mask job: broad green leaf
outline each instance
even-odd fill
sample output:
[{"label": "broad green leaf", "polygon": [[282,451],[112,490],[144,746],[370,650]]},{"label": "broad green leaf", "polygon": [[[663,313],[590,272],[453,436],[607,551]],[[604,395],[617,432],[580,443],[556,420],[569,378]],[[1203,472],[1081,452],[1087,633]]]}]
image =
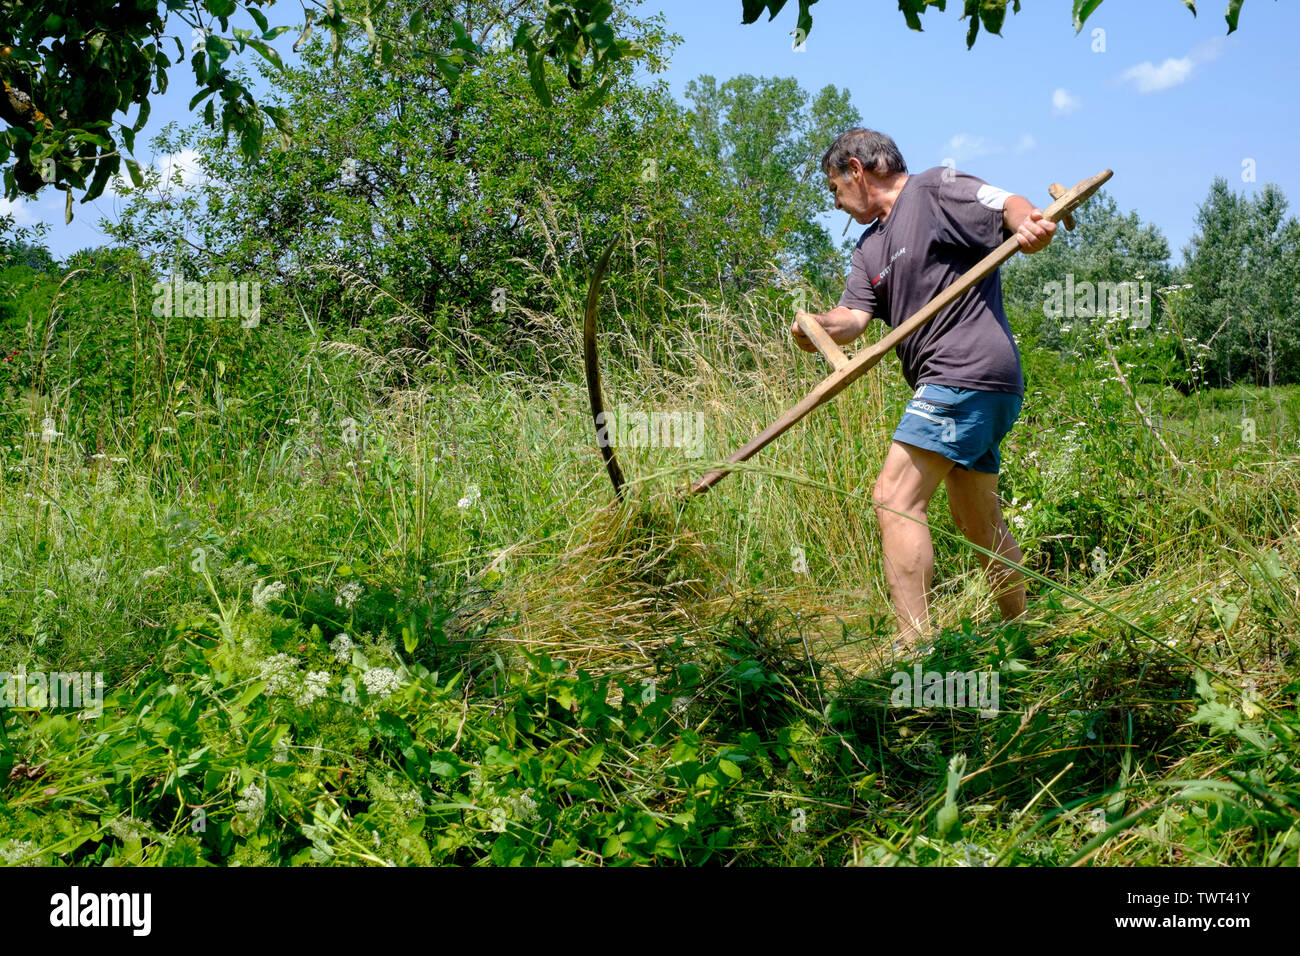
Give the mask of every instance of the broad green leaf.
[{"label": "broad green leaf", "polygon": [[1239,16],[1243,0],[1229,0],[1225,16],[1228,27],[1228,34],[1232,33],[1237,29]]},{"label": "broad green leaf", "polygon": [[1208,724],[1213,733],[1235,733],[1241,722],[1241,715],[1237,710],[1222,703],[1213,702],[1201,705],[1191,719],[1192,723]]},{"label": "broad green leaf", "polygon": [[265,42],[255,38],[248,41],[251,46],[260,54],[277,68],[283,72],[284,66],[278,53],[275,49]]}]

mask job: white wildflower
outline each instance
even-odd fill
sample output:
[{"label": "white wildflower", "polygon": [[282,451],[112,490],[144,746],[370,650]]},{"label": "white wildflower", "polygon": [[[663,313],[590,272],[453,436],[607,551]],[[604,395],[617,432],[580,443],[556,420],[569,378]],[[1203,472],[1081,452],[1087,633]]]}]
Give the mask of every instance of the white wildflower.
[{"label": "white wildflower", "polygon": [[145,833],[150,832],[149,825],[143,821],[128,815],[124,817],[120,816],[109,821],[108,826],[113,835],[124,843],[140,841]]},{"label": "white wildflower", "polygon": [[383,700],[402,687],[402,681],[398,674],[390,668],[378,667],[369,670],[362,676],[368,695],[376,699]]},{"label": "white wildflower", "polygon": [[341,586],[336,594],[335,601],[336,607],[341,607],[348,610],[352,609],[362,592],[363,588],[359,581],[354,579],[346,582]]},{"label": "white wildflower", "polygon": [[308,706],[316,700],[325,696],[331,679],[329,673],[325,671],[309,671],[305,677],[294,702],[297,706],[304,707]]},{"label": "white wildflower", "polygon": [[[35,857],[39,849],[33,841],[19,841],[10,839],[6,841],[0,848],[0,860],[7,866],[19,865],[18,861]],[[36,860],[32,859],[24,865],[36,865]]]},{"label": "white wildflower", "polygon": [[260,668],[259,679],[266,682],[267,693],[275,694],[288,691],[294,688],[298,682],[297,673],[298,659],[286,654],[277,654],[261,662]]},{"label": "white wildflower", "polygon": [[336,660],[342,663],[346,663],[350,660],[351,652],[354,646],[353,642],[346,633],[339,633],[330,644],[330,648]]},{"label": "white wildflower", "polygon": [[465,496],[458,501],[457,507],[462,510],[466,510],[479,501],[481,497],[479,489],[477,485],[470,485],[466,492]]},{"label": "white wildflower", "polygon": [[253,589],[252,598],[253,604],[260,608],[266,608],[271,601],[280,599],[286,589],[286,585],[278,580],[268,584],[264,584],[264,579],[259,578]]},{"label": "white wildflower", "polygon": [[257,565],[250,561],[239,561],[218,570],[218,577],[232,587],[238,587],[245,583],[251,582],[257,570]]},{"label": "white wildflower", "polygon": [[965,842],[960,845],[963,857],[959,865],[970,867],[987,867],[996,859],[996,855],[986,848],[970,842]]},{"label": "white wildflower", "polygon": [[54,419],[50,418],[45,418],[42,422],[41,442],[50,443],[54,441],[64,433],[56,431],[56,424]]},{"label": "white wildflower", "polygon": [[506,797],[506,802],[509,808],[511,817],[517,821],[526,825],[534,823],[539,819],[539,814],[536,801],[532,798],[532,788],[528,788],[524,792]]},{"label": "white wildflower", "polygon": [[252,825],[256,825],[263,817],[266,804],[266,793],[255,783],[249,783],[240,793],[241,799],[236,802],[236,811]]},{"label": "white wildflower", "polygon": [[288,763],[290,758],[290,748],[292,745],[292,736],[286,735],[276,742],[272,754],[274,762],[279,763]]}]

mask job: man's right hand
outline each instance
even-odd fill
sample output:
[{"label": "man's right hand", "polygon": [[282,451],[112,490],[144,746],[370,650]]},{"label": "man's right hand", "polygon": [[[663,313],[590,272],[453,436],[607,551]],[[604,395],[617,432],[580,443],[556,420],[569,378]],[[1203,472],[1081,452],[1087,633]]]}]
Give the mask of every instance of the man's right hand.
[{"label": "man's right hand", "polygon": [[[838,306],[825,314],[811,314],[836,344],[843,345],[851,342],[865,331],[871,319],[871,314],[865,311]],[[791,333],[797,345],[803,350],[809,352],[817,351],[816,347],[798,326],[797,322],[792,322]]]}]

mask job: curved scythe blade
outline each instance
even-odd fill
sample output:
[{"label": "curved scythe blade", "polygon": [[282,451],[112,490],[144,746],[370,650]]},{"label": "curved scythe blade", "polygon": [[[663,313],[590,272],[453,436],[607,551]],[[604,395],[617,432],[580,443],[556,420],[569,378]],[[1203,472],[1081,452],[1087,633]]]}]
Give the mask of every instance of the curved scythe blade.
[{"label": "curved scythe blade", "polygon": [[601,285],[605,271],[617,240],[610,243],[599,259],[592,275],[584,317],[583,336],[584,367],[598,446],[602,454],[606,468],[614,488],[617,501],[622,501],[625,480],[611,447],[606,427],[606,418],[601,390],[596,341],[596,333]]}]

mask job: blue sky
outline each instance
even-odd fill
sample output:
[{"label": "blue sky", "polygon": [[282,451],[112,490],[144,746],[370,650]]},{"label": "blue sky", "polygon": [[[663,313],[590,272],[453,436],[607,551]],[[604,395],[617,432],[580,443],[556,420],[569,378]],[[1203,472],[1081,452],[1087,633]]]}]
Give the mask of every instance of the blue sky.
[{"label": "blue sky", "polygon": [[[1194,19],[1179,0],[1106,0],[1076,36],[1065,0],[1030,0],[1005,24],[1002,38],[981,33],[973,51],[966,50],[958,0],[924,15],[925,32],[909,31],[893,0],[821,0],[814,7],[814,26],[802,53],[792,50],[796,0],[774,21],[740,25],[741,0],[647,0],[637,12],[663,11],[671,30],[683,38],[664,77],[679,100],[688,81],[706,72],[722,80],[740,73],[794,77],[811,93],[828,84],[848,88],[865,124],[893,135],[914,172],[952,159],[960,168],[1046,206],[1048,182],[1071,184],[1106,167],[1116,172],[1107,188],[1124,211],[1134,210],[1165,233],[1177,263],[1214,175],[1224,175],[1233,189],[1252,191],[1269,182],[1277,183],[1294,203],[1300,202],[1300,65],[1294,57],[1300,10],[1294,2],[1246,0],[1238,32],[1226,37],[1221,0],[1203,0]],[[20,222],[46,221],[51,227],[46,242],[58,257],[106,241],[96,223],[116,215],[113,198],[77,206],[73,225],[63,226],[63,194],[46,193],[35,202],[0,203],[0,211],[13,210]],[[143,145],[168,120],[185,121],[194,85],[187,68],[173,71],[172,83],[137,142]],[[827,221],[837,239],[846,217],[837,213]],[[276,44],[286,55],[294,37],[287,34]],[[150,157],[144,145],[139,158],[164,163],[167,159]]]}]

